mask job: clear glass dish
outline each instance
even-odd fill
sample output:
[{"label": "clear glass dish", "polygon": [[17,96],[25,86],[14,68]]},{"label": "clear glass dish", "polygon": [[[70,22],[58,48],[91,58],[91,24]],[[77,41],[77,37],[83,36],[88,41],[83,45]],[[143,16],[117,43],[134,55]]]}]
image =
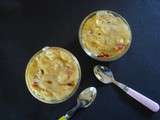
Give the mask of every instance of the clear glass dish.
[{"label": "clear glass dish", "polygon": [[[67,100],[71,97],[73,96],[73,95],[77,90],[80,84],[81,78],[81,70],[80,65],[77,59],[72,53],[67,50],[63,48],[57,47],[45,47],[41,50],[40,50],[32,56],[32,57],[29,61],[26,68],[25,77],[27,87],[31,94],[37,99],[42,102],[49,104],[56,104],[61,103]],[[61,49],[71,54],[73,59],[74,59],[74,61],[76,64],[78,68],[78,78],[75,88],[74,86],[74,90],[70,93],[72,94],[70,94],[66,97],[60,100],[55,100],[47,101],[42,97],[37,95],[31,88],[28,81],[29,81],[28,73],[29,69],[29,65],[32,63],[33,59],[35,59],[36,56],[45,51],[48,51],[46,50],[50,48],[56,48]]]},{"label": "clear glass dish", "polygon": [[[132,35],[130,27],[128,23],[122,16],[115,12],[108,10],[97,10],[99,11],[95,11],[91,13],[86,17],[85,18],[82,22],[79,29],[79,41],[82,48],[85,52],[87,55],[96,60],[101,61],[105,61],[103,62],[108,61],[113,61],[118,59],[124,55],[128,50],[130,47],[132,39]],[[95,55],[94,53],[84,46],[83,41],[82,43],[83,38],[82,36],[82,32],[84,25],[88,19],[89,19],[97,14],[97,12],[101,12],[102,11],[106,11],[104,12],[110,13],[116,17],[119,17],[128,27],[129,33],[130,31],[130,35],[129,42],[130,40],[129,44],[122,53],[117,55],[118,56],[114,56],[107,59],[100,58]]]}]

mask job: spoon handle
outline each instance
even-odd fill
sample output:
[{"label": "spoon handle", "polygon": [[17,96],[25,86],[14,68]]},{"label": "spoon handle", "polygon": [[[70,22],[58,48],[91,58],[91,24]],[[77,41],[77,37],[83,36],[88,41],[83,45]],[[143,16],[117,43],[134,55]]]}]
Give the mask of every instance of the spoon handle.
[{"label": "spoon handle", "polygon": [[67,120],[66,116],[65,115],[61,117],[57,120]]},{"label": "spoon handle", "polygon": [[77,105],[67,112],[66,115],[63,116],[58,119],[59,120],[69,120],[80,107],[82,105],[78,102],[77,101]]},{"label": "spoon handle", "polygon": [[125,85],[124,84],[117,81],[115,81],[113,80],[112,82],[122,89],[124,91],[130,96],[146,107],[152,111],[154,112],[158,112],[160,108],[158,103],[157,103],[150,99],[140,93]]},{"label": "spoon handle", "polygon": [[160,107],[159,108],[159,104],[148,98],[140,93],[136,91],[131,88],[127,87],[126,89],[126,93],[130,96],[132,97],[143,105],[147,107],[149,109],[154,112],[158,112]]}]

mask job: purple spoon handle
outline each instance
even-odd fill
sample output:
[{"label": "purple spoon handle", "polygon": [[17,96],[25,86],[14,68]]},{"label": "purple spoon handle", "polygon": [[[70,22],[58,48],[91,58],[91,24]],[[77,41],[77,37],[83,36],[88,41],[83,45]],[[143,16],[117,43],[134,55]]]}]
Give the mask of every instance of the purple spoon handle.
[{"label": "purple spoon handle", "polygon": [[145,106],[149,109],[154,112],[158,112],[160,107],[159,108],[159,104],[148,98],[140,93],[136,91],[131,88],[127,87],[127,89],[126,93],[130,96],[132,97],[139,102]]}]

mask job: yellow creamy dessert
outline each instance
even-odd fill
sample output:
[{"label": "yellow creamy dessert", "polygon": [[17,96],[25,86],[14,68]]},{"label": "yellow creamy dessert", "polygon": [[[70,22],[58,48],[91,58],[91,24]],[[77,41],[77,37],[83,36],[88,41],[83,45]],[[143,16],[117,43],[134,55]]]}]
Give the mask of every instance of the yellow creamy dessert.
[{"label": "yellow creamy dessert", "polygon": [[77,60],[71,53],[66,50],[62,48],[54,47],[50,47],[39,52],[33,56],[28,65],[26,71],[26,79],[27,85],[30,91],[36,98],[40,100],[48,103],[57,102],[62,100],[71,95],[76,88],[78,84],[80,75],[80,71],[79,64]]},{"label": "yellow creamy dessert", "polygon": [[85,49],[94,55],[97,59],[106,60],[110,60],[115,59],[118,57],[119,57],[127,51],[130,45],[131,41],[131,32],[129,26],[125,20],[121,17],[110,11],[99,11],[89,15],[83,22],[80,29],[80,40],[83,47]]}]

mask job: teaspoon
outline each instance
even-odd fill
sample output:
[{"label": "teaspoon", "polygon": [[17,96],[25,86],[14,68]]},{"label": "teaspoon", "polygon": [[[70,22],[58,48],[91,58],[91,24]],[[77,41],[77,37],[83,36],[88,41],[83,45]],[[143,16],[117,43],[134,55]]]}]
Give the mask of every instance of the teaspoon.
[{"label": "teaspoon", "polygon": [[158,112],[160,107],[159,108],[159,104],[148,98],[140,93],[125,85],[115,80],[112,72],[111,69],[107,68],[109,67],[97,65],[94,68],[94,73],[98,80],[105,84],[113,83],[114,84],[120,88],[130,96],[136,100],[149,109],[154,112]]},{"label": "teaspoon", "polygon": [[95,99],[97,94],[97,91],[95,87],[88,87],[90,88],[86,88],[86,89],[82,91],[77,99],[77,105],[67,112],[65,115],[58,119],[59,120],[67,120],[71,119],[71,118],[78,109],[82,108],[86,108],[90,106]]}]

